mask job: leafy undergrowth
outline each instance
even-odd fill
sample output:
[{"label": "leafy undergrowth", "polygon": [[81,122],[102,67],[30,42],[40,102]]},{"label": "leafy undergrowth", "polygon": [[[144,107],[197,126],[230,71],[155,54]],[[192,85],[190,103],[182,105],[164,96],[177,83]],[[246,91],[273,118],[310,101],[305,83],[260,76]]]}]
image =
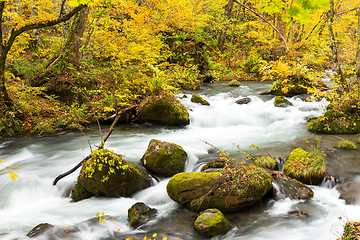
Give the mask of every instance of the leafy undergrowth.
[{"label": "leafy undergrowth", "polygon": [[327,96],[328,100],[332,102],[327,106],[326,111],[323,116],[317,118],[311,119],[308,125],[308,130],[313,132],[320,133],[340,134],[359,133],[360,131],[360,83],[355,81],[351,81],[345,86],[342,84],[337,84]]}]

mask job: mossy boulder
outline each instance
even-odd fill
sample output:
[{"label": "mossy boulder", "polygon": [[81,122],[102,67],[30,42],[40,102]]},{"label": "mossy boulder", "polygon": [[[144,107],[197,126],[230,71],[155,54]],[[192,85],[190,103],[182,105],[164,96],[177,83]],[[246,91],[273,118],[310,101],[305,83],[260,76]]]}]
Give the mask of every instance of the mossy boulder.
[{"label": "mossy boulder", "polygon": [[128,209],[128,218],[130,225],[132,228],[136,228],[142,225],[155,218],[157,214],[158,210],[151,208],[147,205],[141,202],[137,202],[139,203],[135,203],[132,207]]},{"label": "mossy boulder", "polygon": [[233,87],[237,87],[241,85],[239,81],[235,80],[232,80],[231,83],[230,81],[228,85]]},{"label": "mossy boulder", "polygon": [[202,105],[210,105],[208,102],[199,95],[198,94],[194,94],[191,99],[191,102],[198,103]]},{"label": "mossy boulder", "polygon": [[257,157],[253,159],[254,164],[260,167],[266,168],[267,169],[274,170],[277,164],[276,159],[272,158],[274,157],[266,156],[260,156],[262,157]]},{"label": "mossy boulder", "polygon": [[317,185],[321,183],[325,175],[326,171],[326,163],[321,154],[316,151],[311,152],[307,152],[301,148],[297,148],[292,151],[288,157],[284,165],[284,174],[301,182],[307,184]]},{"label": "mossy boulder", "polygon": [[349,221],[345,224],[344,229],[344,231],[341,240],[359,240],[360,238],[360,222],[353,221]]},{"label": "mossy boulder", "polygon": [[143,104],[139,107],[138,112],[138,121],[143,122],[147,122],[155,124],[167,125],[172,126],[181,126],[188,125],[190,122],[189,118],[189,114],[185,106],[181,104],[179,100],[171,97],[165,97],[159,96],[155,98],[149,99]]},{"label": "mossy boulder", "polygon": [[261,199],[272,187],[270,175],[265,170],[255,166],[241,166],[236,168],[219,172],[209,172],[181,173],[177,174],[171,178],[167,186],[168,195],[175,201],[195,211],[201,211],[210,208],[216,208],[222,211],[235,211],[252,206],[261,201]]},{"label": "mossy boulder", "polygon": [[81,186],[76,186],[75,189],[84,187],[87,191],[96,196],[100,196],[119,197],[123,196],[128,197],[141,190],[150,186],[151,182],[147,174],[139,168],[123,159],[121,155],[118,155],[106,149],[100,149],[92,152],[91,158],[84,163],[79,175],[77,184]]},{"label": "mossy boulder", "polygon": [[185,151],[184,151],[182,147],[176,144],[153,139],[151,140],[145,153],[141,159],[141,161],[146,169],[147,169],[155,174],[166,177],[170,177],[177,173],[184,171],[185,164],[187,159],[187,155]]},{"label": "mossy boulder", "polygon": [[214,236],[226,234],[232,227],[231,223],[228,220],[223,214],[222,212],[217,209],[208,209],[203,212],[201,212],[197,218],[194,223],[194,229],[201,234],[207,237],[214,237]]},{"label": "mossy boulder", "polygon": [[277,171],[273,171],[271,175],[272,180],[273,184],[274,198],[277,199],[275,200],[288,198],[293,199],[308,199],[312,198],[314,194],[312,190],[308,187],[302,183],[294,179],[292,179]]},{"label": "mossy boulder", "polygon": [[274,105],[277,107],[284,107],[293,106],[293,104],[282,96],[276,96],[274,100]]},{"label": "mossy boulder", "polygon": [[313,118],[309,120],[307,127],[310,132],[318,133],[337,134],[349,134],[360,133],[360,108],[355,111],[344,112],[333,110],[331,106],[324,114],[323,116]]},{"label": "mossy boulder", "polygon": [[278,80],[273,82],[270,93],[274,95],[290,97],[303,94],[307,94],[309,89],[315,88],[321,90],[319,91],[324,91],[328,89],[327,85],[322,81],[321,80],[315,81],[312,80],[304,74],[291,74],[286,77],[286,78]]}]

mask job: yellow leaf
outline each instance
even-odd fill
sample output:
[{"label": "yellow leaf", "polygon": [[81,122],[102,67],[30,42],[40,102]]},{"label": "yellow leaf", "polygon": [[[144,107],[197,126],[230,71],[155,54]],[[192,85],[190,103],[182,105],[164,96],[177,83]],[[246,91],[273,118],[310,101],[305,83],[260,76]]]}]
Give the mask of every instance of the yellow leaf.
[{"label": "yellow leaf", "polygon": [[154,237],[158,236],[157,235],[157,233],[155,233],[151,236]]}]

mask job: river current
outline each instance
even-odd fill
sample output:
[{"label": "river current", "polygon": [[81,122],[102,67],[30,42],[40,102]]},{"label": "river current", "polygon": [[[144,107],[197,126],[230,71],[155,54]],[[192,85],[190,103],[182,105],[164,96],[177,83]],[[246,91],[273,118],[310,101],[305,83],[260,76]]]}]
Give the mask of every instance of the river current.
[{"label": "river current", "polygon": [[[196,214],[182,207],[170,199],[166,192],[167,179],[154,180],[154,186],[139,192],[130,198],[92,198],[75,203],[68,197],[68,193],[75,183],[79,170],[59,181],[56,186],[51,185],[54,178],[74,166],[90,153],[87,139],[80,133],[61,132],[55,135],[19,137],[0,142],[0,158],[7,161],[0,164],[1,168],[18,165],[22,168],[11,168],[20,176],[15,183],[4,171],[0,175],[0,239],[27,239],[26,234],[35,226],[41,223],[48,223],[56,226],[48,233],[43,235],[38,239],[123,239],[130,237],[142,239],[156,232],[158,240],[165,236],[169,239],[205,239],[193,230],[193,224]],[[185,171],[199,171],[208,160],[209,143],[237,157],[238,148],[244,151],[252,144],[258,145],[259,149],[252,150],[252,154],[269,154],[285,158],[294,148],[301,147],[308,151],[311,145],[316,145],[319,136],[306,131],[307,118],[322,114],[326,101],[308,102],[295,97],[287,99],[295,105],[284,109],[273,106],[274,96],[260,96],[259,93],[270,88],[270,84],[249,82],[235,88],[222,83],[204,86],[202,90],[182,94],[178,96],[189,111],[191,124],[183,128],[174,128],[154,126],[149,124],[134,124],[118,125],[105,146],[124,156],[126,160],[138,165],[151,139],[157,139],[182,145],[189,157]],[[227,235],[214,238],[244,240],[280,239],[305,240],[310,239],[329,240],[341,237],[345,220],[360,220],[360,204],[347,205],[344,200],[339,199],[339,194],[335,188],[324,186],[310,186],[314,192],[314,198],[306,201],[285,199],[277,201],[272,200],[250,209],[226,215],[234,227]],[[320,137],[320,146],[333,154],[327,159],[330,172],[344,179],[359,179],[360,152],[346,152],[334,148],[341,137],[354,140],[359,136],[335,136],[325,135]],[[130,229],[127,220],[127,210],[135,203],[141,201],[160,211],[156,219],[137,230]],[[100,142],[100,133],[95,126],[85,132],[93,147]],[[211,106],[204,106],[190,102],[192,93],[198,93],[209,102]],[[98,212],[114,217],[114,221],[108,220],[101,225],[95,217]],[[236,100],[245,96],[251,98],[251,102],[244,105],[235,104]],[[308,213],[300,216],[289,214],[292,210]],[[104,125],[103,135],[107,130]]]}]

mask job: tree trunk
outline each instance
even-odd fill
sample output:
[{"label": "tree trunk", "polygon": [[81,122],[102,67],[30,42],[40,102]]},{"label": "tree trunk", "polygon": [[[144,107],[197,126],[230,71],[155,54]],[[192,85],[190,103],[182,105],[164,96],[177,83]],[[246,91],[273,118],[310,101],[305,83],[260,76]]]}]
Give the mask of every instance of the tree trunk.
[{"label": "tree trunk", "polygon": [[68,36],[67,41],[64,47],[64,52],[63,61],[68,64],[71,64],[75,66],[79,66],[81,59],[81,54],[80,49],[82,44],[82,40],[86,26],[89,12],[89,9],[90,8],[86,7],[76,14],[74,19]]},{"label": "tree trunk", "polygon": [[360,84],[360,6],[357,10],[358,19],[357,36],[357,45],[356,62],[357,60],[356,68],[356,72],[358,84]]},{"label": "tree trunk", "polygon": [[[225,26],[225,28],[221,30],[219,35],[218,42],[218,46],[221,51],[225,50],[224,49],[225,41],[226,41],[227,31],[228,26]],[[232,11],[234,4],[234,0],[229,0],[226,6],[225,7],[225,15],[227,19],[230,19],[231,17]]]},{"label": "tree trunk", "polygon": [[8,94],[6,87],[5,78],[5,70],[6,54],[2,46],[1,48],[0,57],[0,103],[2,103],[9,107],[13,106],[13,103],[9,95]]},{"label": "tree trunk", "polygon": [[330,47],[332,51],[332,60],[334,64],[335,70],[338,75],[340,79],[340,83],[342,84],[346,84],[346,80],[340,66],[338,59],[338,51],[335,36],[333,29],[333,23],[335,15],[334,4],[334,0],[330,0],[330,11],[328,11],[328,27],[331,45],[330,43]]}]

